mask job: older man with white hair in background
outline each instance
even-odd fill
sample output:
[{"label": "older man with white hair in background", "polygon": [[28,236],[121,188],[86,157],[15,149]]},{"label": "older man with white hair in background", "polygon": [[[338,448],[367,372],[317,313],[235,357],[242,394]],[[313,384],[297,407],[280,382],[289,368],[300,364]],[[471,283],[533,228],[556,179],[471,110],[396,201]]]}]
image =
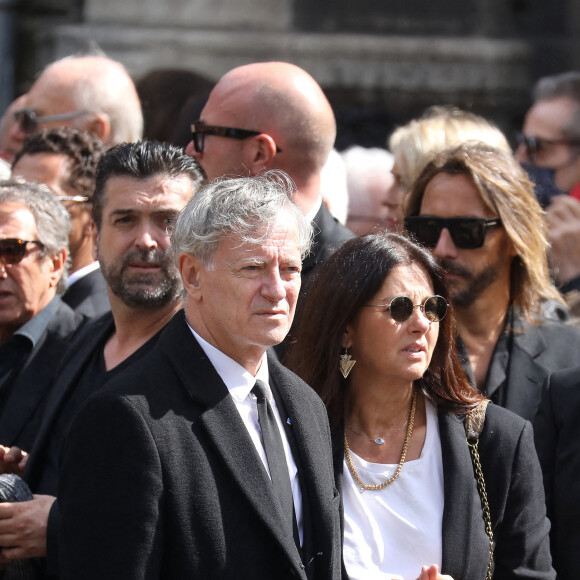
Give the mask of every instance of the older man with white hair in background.
[{"label": "older man with white hair in background", "polygon": [[133,142],[141,139],[143,128],[143,115],[138,95],[134,84],[126,69],[121,63],[100,55],[68,56],[47,66],[22,98],[20,107],[13,114],[17,122],[12,125],[7,138],[20,147],[28,135],[40,129],[66,126],[90,131],[106,144],[110,146],[124,142]]},{"label": "older man with white hair in background", "polygon": [[403,226],[398,220],[402,198],[402,194],[399,189],[393,187],[394,177],[391,171],[394,160],[393,155],[385,149],[353,146],[342,153],[342,157],[345,163],[349,202],[346,226],[356,234],[362,235],[376,228],[383,229],[399,229]]}]

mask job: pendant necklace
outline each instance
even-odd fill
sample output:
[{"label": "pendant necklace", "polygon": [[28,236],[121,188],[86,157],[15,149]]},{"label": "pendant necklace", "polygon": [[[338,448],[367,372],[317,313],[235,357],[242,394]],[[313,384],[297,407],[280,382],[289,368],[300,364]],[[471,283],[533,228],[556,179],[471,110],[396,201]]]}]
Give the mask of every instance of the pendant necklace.
[{"label": "pendant necklace", "polygon": [[[371,438],[363,432],[355,430],[349,423],[348,428],[349,430],[354,433],[369,440],[377,445],[383,445],[387,440],[383,437]],[[397,429],[397,431],[401,430],[408,425],[408,419],[401,427]]]},{"label": "pendant necklace", "polygon": [[[345,455],[350,473],[359,487],[360,494],[366,490],[377,491],[386,487],[396,480],[400,473],[404,464],[413,431],[417,396],[417,391],[414,390],[407,423],[407,430],[400,459],[394,474],[387,480],[380,484],[365,484],[360,478],[354,466],[351,455],[346,430],[344,435]],[[383,438],[378,438],[383,442],[376,445],[381,445],[385,442]],[[371,441],[377,442],[372,438]]]}]

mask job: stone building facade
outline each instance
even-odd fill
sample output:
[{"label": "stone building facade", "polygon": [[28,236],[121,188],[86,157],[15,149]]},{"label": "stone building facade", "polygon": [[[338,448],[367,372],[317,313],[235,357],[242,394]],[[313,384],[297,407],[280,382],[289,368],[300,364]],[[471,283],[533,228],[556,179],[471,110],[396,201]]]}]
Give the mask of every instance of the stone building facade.
[{"label": "stone building facade", "polygon": [[65,55],[97,48],[124,63],[136,80],[154,68],[186,68],[215,79],[234,66],[259,60],[287,60],[307,69],[323,86],[335,108],[341,125],[340,148],[355,140],[364,144],[382,144],[393,126],[405,122],[431,104],[452,103],[490,117],[508,132],[517,127],[528,104],[530,88],[539,76],[580,67],[577,37],[580,26],[580,2],[569,0],[402,0],[10,0],[18,31],[15,43],[15,92],[23,92],[44,64]]}]

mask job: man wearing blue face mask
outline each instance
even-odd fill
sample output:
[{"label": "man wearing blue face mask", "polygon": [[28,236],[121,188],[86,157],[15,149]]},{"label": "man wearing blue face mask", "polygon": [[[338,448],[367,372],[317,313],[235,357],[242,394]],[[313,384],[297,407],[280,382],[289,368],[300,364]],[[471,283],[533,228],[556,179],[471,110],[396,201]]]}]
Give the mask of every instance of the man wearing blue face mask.
[{"label": "man wearing blue face mask", "polygon": [[547,211],[547,221],[551,246],[550,261],[553,276],[563,292],[580,289],[580,72],[573,71],[539,79],[534,90],[534,103],[526,115],[516,154],[536,184]]}]

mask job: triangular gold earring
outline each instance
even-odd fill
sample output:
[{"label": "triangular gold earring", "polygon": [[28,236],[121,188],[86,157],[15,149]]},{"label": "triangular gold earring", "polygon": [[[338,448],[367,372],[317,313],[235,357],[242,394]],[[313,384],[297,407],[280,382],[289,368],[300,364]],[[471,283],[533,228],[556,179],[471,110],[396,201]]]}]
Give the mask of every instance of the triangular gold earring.
[{"label": "triangular gold earring", "polygon": [[345,352],[340,356],[340,360],[339,364],[341,373],[345,379],[347,378],[355,364],[356,364],[356,360],[351,360],[352,358],[350,354],[348,354],[348,348],[345,348]]}]

